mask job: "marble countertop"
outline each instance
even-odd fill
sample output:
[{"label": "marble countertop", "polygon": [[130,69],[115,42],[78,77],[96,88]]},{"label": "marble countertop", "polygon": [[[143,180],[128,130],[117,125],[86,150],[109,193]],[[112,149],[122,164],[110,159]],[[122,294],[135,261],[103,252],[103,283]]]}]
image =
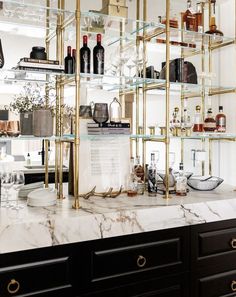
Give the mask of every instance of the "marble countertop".
[{"label": "marble countertop", "polygon": [[71,243],[125,235],[183,226],[187,225],[204,223],[236,218],[236,193],[231,186],[223,185],[214,191],[208,192],[191,191],[187,197],[182,198],[174,197],[168,201],[164,199],[160,195],[156,197],[140,196],[132,198],[125,196],[121,196],[113,199],[111,198],[101,199],[103,198],[92,197],[88,200],[80,199],[81,208],[77,210],[72,209],[73,198],[69,198],[57,202],[57,206],[40,208],[27,207],[25,201],[20,202],[25,205],[24,209],[18,211],[11,209],[0,208],[0,253],[4,253]]}]

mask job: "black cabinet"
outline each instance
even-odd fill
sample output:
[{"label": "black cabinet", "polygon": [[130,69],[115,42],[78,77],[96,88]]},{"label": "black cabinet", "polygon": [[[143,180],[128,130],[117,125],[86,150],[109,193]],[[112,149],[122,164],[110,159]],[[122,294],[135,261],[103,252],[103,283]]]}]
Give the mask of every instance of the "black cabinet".
[{"label": "black cabinet", "polygon": [[189,283],[188,274],[179,274],[173,275],[168,277],[156,279],[150,279],[145,281],[141,281],[137,283],[133,283],[123,286],[115,287],[109,290],[98,291],[93,293],[89,293],[81,296],[86,297],[121,297],[119,296],[126,297],[189,297],[189,289],[188,285]]},{"label": "black cabinet", "polygon": [[25,297],[134,297],[236,297],[236,220],[231,220],[214,223],[183,227],[118,237],[25,251],[0,255],[0,297],[18,296]]},{"label": "black cabinet", "polygon": [[58,248],[54,248],[54,256],[48,247],[47,249],[34,250],[17,253],[12,253],[0,256],[0,297],[19,296],[31,296],[52,297],[61,296],[65,297],[72,296],[76,296],[73,292],[72,275],[72,260],[69,250],[66,254],[64,250]]},{"label": "black cabinet", "polygon": [[221,222],[198,225],[191,227],[191,242],[192,260],[191,264],[192,286],[192,297],[211,297],[236,296],[236,220],[230,220]]}]

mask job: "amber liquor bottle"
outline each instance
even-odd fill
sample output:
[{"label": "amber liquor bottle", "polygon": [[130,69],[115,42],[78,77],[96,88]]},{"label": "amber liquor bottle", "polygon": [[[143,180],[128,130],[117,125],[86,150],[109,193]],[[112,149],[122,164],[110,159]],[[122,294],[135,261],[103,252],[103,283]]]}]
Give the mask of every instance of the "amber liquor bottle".
[{"label": "amber liquor bottle", "polygon": [[205,118],[204,125],[204,131],[207,132],[215,132],[216,130],[216,121],[213,117],[212,113],[212,109],[210,108],[209,108],[207,113],[207,117]]},{"label": "amber liquor bottle", "polygon": [[194,121],[193,132],[203,132],[203,125],[201,112],[201,108],[198,104],[196,107],[195,117],[194,115]]},{"label": "amber liquor bottle", "polygon": [[216,119],[216,126],[217,132],[226,132],[226,116],[223,112],[223,106],[219,106],[219,114],[217,114]]},{"label": "amber liquor bottle", "polygon": [[187,30],[192,31],[196,31],[197,25],[196,25],[197,23],[196,14],[193,8],[192,9],[192,4],[191,0],[188,0],[187,3],[187,9],[185,13],[183,14],[182,19],[184,25],[184,29]]},{"label": "amber liquor bottle", "polygon": [[204,33],[208,34],[222,36],[224,35],[221,31],[217,29],[215,18],[214,15],[212,18],[211,16],[210,23],[210,29]]}]

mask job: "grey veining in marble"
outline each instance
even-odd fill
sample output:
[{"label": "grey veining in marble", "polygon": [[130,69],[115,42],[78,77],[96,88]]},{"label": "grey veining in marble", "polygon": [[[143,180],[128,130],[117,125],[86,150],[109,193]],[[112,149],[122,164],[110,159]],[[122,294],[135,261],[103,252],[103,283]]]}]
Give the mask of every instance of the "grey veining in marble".
[{"label": "grey veining in marble", "polygon": [[223,186],[217,190],[210,192],[191,192],[187,197],[181,198],[174,197],[166,202],[161,196],[155,197],[142,196],[131,198],[124,196],[113,199],[105,199],[93,197],[88,200],[81,199],[81,209],[77,211],[71,209],[72,199],[66,199],[58,202],[56,206],[41,208],[26,207],[22,210],[18,211],[0,208],[0,253],[4,253],[50,246],[91,240],[157,230],[228,219],[236,218],[236,193],[232,187],[227,186]]}]

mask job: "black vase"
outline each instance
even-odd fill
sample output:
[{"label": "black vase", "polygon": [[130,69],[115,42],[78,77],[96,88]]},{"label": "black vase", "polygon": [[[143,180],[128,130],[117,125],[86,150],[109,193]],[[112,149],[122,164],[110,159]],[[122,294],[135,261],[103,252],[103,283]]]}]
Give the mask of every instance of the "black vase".
[{"label": "black vase", "polygon": [[0,68],[3,68],[4,64],[4,57],[2,48],[1,39],[0,40]]}]

